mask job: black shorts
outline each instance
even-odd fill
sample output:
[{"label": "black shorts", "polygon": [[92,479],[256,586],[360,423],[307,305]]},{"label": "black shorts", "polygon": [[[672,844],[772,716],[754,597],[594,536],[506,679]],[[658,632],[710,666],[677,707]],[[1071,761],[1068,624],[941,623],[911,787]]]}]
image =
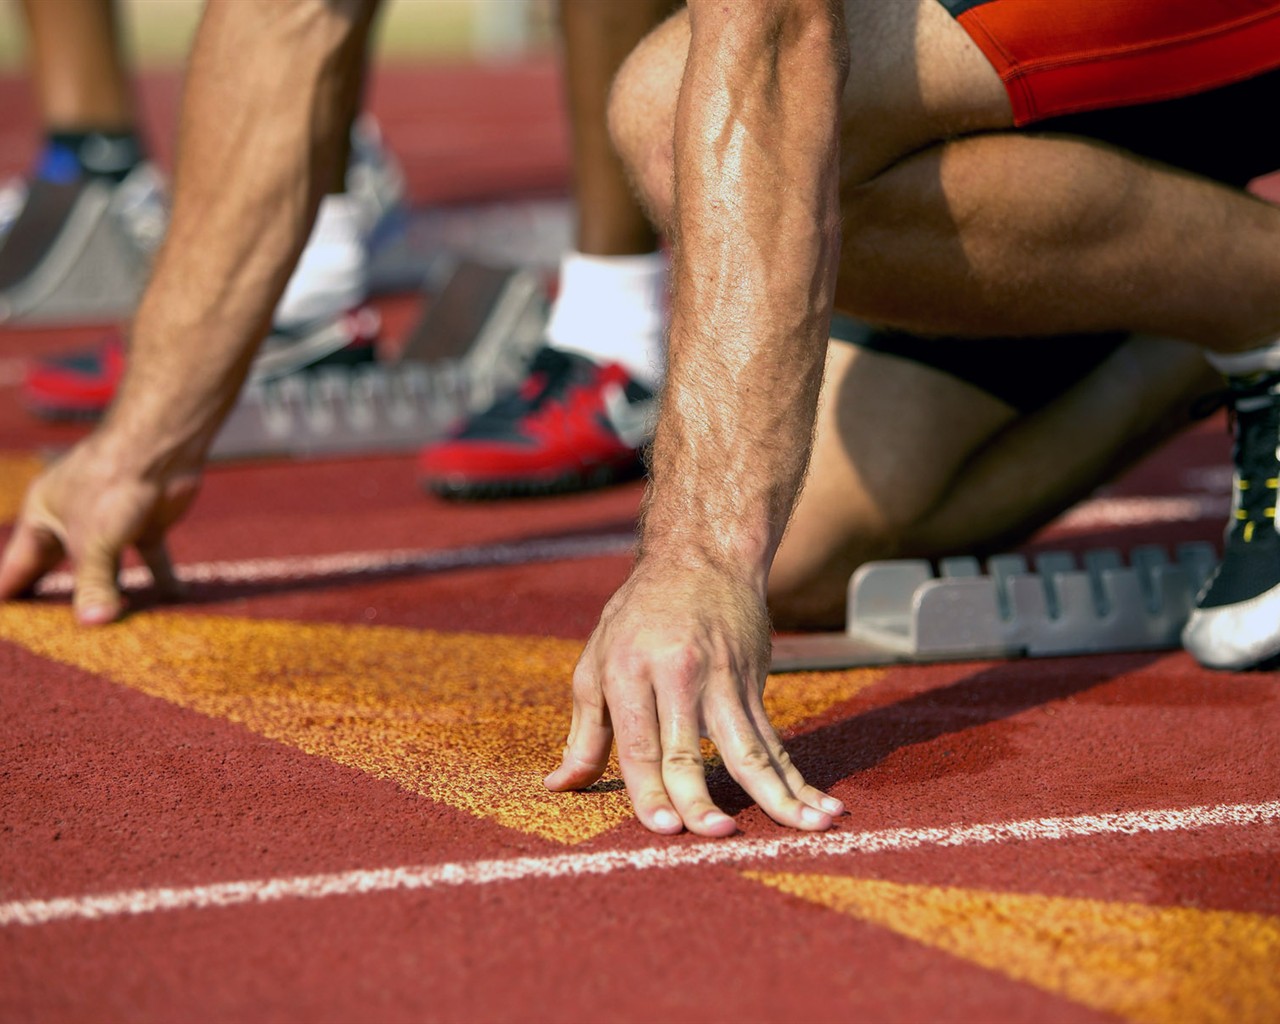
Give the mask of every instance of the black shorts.
[{"label": "black shorts", "polygon": [[[1018,131],[1030,134],[1064,134],[1092,139],[1235,188],[1243,188],[1254,179],[1280,169],[1280,131],[1272,130],[1268,113],[1280,109],[1280,68],[1197,92],[1139,104],[1100,106],[1041,118],[1029,115],[1020,119]],[[862,325],[846,317],[836,316],[831,336],[870,349],[912,360],[958,377],[1025,413],[1044,406],[1090,373],[1126,339],[1124,334],[995,339],[927,338]],[[939,0],[964,22],[963,15],[980,7],[1017,4],[1017,0]],[[1254,123],[1251,131],[1241,131],[1242,112]],[[1024,6],[1035,17],[1036,3]]]},{"label": "black shorts", "polygon": [[1122,332],[1044,337],[1025,337],[981,339],[931,336],[925,337],[868,324],[837,312],[832,318],[831,338],[869,350],[896,356],[944,372],[986,392],[1025,414],[1047,405],[1095,369],[1130,336]]}]

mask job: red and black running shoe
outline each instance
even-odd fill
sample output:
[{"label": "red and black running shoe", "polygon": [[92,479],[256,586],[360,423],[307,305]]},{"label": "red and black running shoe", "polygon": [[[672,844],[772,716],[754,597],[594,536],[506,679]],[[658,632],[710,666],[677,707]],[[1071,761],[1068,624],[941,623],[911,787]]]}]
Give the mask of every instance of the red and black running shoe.
[{"label": "red and black running shoe", "polygon": [[[96,420],[106,412],[124,374],[126,358],[124,341],[119,331],[113,331],[91,348],[66,354],[34,359],[27,366],[22,389],[23,404],[38,417],[51,420]],[[250,380],[270,380],[322,366],[359,365],[375,361],[381,321],[374,309],[363,307],[327,320],[297,328],[277,328],[264,340],[250,372]]]},{"label": "red and black running shoe", "polygon": [[656,397],[616,363],[599,365],[577,354],[546,347],[537,352],[521,387],[460,424],[446,439],[429,445],[420,453],[419,466],[423,486],[444,498],[486,499],[559,493],[591,489],[638,476],[643,472],[642,452],[651,437]]},{"label": "red and black running shoe", "polygon": [[38,417],[54,420],[97,420],[109,405],[123,376],[125,367],[125,346],[120,333],[114,330],[91,348],[70,353],[32,360],[27,366],[22,391],[24,405]]}]

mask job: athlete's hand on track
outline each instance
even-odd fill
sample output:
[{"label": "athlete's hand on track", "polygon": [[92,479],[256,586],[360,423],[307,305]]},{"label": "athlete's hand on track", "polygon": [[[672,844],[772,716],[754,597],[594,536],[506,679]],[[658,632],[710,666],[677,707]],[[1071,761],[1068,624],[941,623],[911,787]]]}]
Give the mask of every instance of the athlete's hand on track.
[{"label": "athlete's hand on track", "polygon": [[616,735],[623,780],[641,822],[652,831],[669,834],[687,830],[712,837],[735,833],[737,824],[712,802],[707,787],[699,738],[707,735],[716,745],[728,771],[771,817],[780,823],[806,830],[824,830],[843,809],[842,803],[807,784],[784,749],[764,710],[762,695],[770,657],[770,630],[762,599],[751,588],[718,571],[665,567],[644,559],[610,601],[573,674],[573,719],[561,766],[544,780],[549,790],[562,791],[587,787],[602,776]]},{"label": "athlete's hand on track", "polygon": [[167,530],[186,512],[199,487],[198,471],[171,471],[158,478],[129,469],[129,460],[112,455],[113,447],[96,434],[82,442],[36,479],[27,492],[22,511],[0,562],[0,600],[9,600],[30,591],[40,578],[68,557],[74,573],[73,607],[78,621],[89,626],[117,620],[126,608],[117,581],[121,556],[128,547],[135,547],[152,574],[157,591],[172,595],[180,590],[163,541]]}]

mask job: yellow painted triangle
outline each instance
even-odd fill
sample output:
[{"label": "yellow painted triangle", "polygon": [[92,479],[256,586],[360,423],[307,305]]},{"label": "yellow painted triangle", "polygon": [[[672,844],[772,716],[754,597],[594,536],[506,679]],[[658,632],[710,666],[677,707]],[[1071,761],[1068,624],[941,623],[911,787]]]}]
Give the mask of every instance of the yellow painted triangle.
[{"label": "yellow painted triangle", "polygon": [[915,940],[1089,1006],[1137,1021],[1164,1024],[1280,1021],[1280,918],[1264,915],[916,885],[822,875],[747,872],[748,876],[782,891],[890,929]]},{"label": "yellow painted triangle", "polygon": [[[207,715],[228,719],[270,738],[393,781],[407,789],[516,829],[568,844],[587,840],[632,817],[622,789],[582,794],[550,794],[542,787],[541,778],[558,763],[570,720],[570,677],[582,643],[560,639],[445,633],[388,627],[315,624],[155,613],[132,616],[124,623],[101,629],[77,628],[64,607],[13,604],[0,607],[0,637],[49,659],[78,668]],[[866,670],[843,673],[799,673],[775,679],[767,702],[781,728],[797,725],[872,684],[883,672]]]},{"label": "yellow painted triangle", "polygon": [[0,452],[0,524],[11,522],[15,520],[20,509],[28,486],[44,466],[43,461],[34,455],[17,453]]}]

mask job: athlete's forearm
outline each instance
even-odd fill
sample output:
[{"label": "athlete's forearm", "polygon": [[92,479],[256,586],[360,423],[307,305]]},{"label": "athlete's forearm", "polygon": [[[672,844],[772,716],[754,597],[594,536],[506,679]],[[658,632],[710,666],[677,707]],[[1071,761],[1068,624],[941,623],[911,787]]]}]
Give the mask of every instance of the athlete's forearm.
[{"label": "athlete's forearm", "polygon": [[846,50],[838,4],[760,0],[747,4],[708,4],[691,0],[692,40],[677,111],[675,166],[674,286],[667,386],[653,453],[652,481],[642,533],[641,556],[734,567],[749,573],[761,592],[806,467],[823,364],[839,241],[837,178],[838,101],[846,70]]},{"label": "athlete's forearm", "polygon": [[210,0],[190,60],[179,142],[174,208],[169,231],[134,324],[126,376],[103,432],[120,440],[146,469],[198,465],[239,389],[310,228],[321,193],[342,153],[351,93],[359,87],[364,38],[374,4],[365,0]]}]

